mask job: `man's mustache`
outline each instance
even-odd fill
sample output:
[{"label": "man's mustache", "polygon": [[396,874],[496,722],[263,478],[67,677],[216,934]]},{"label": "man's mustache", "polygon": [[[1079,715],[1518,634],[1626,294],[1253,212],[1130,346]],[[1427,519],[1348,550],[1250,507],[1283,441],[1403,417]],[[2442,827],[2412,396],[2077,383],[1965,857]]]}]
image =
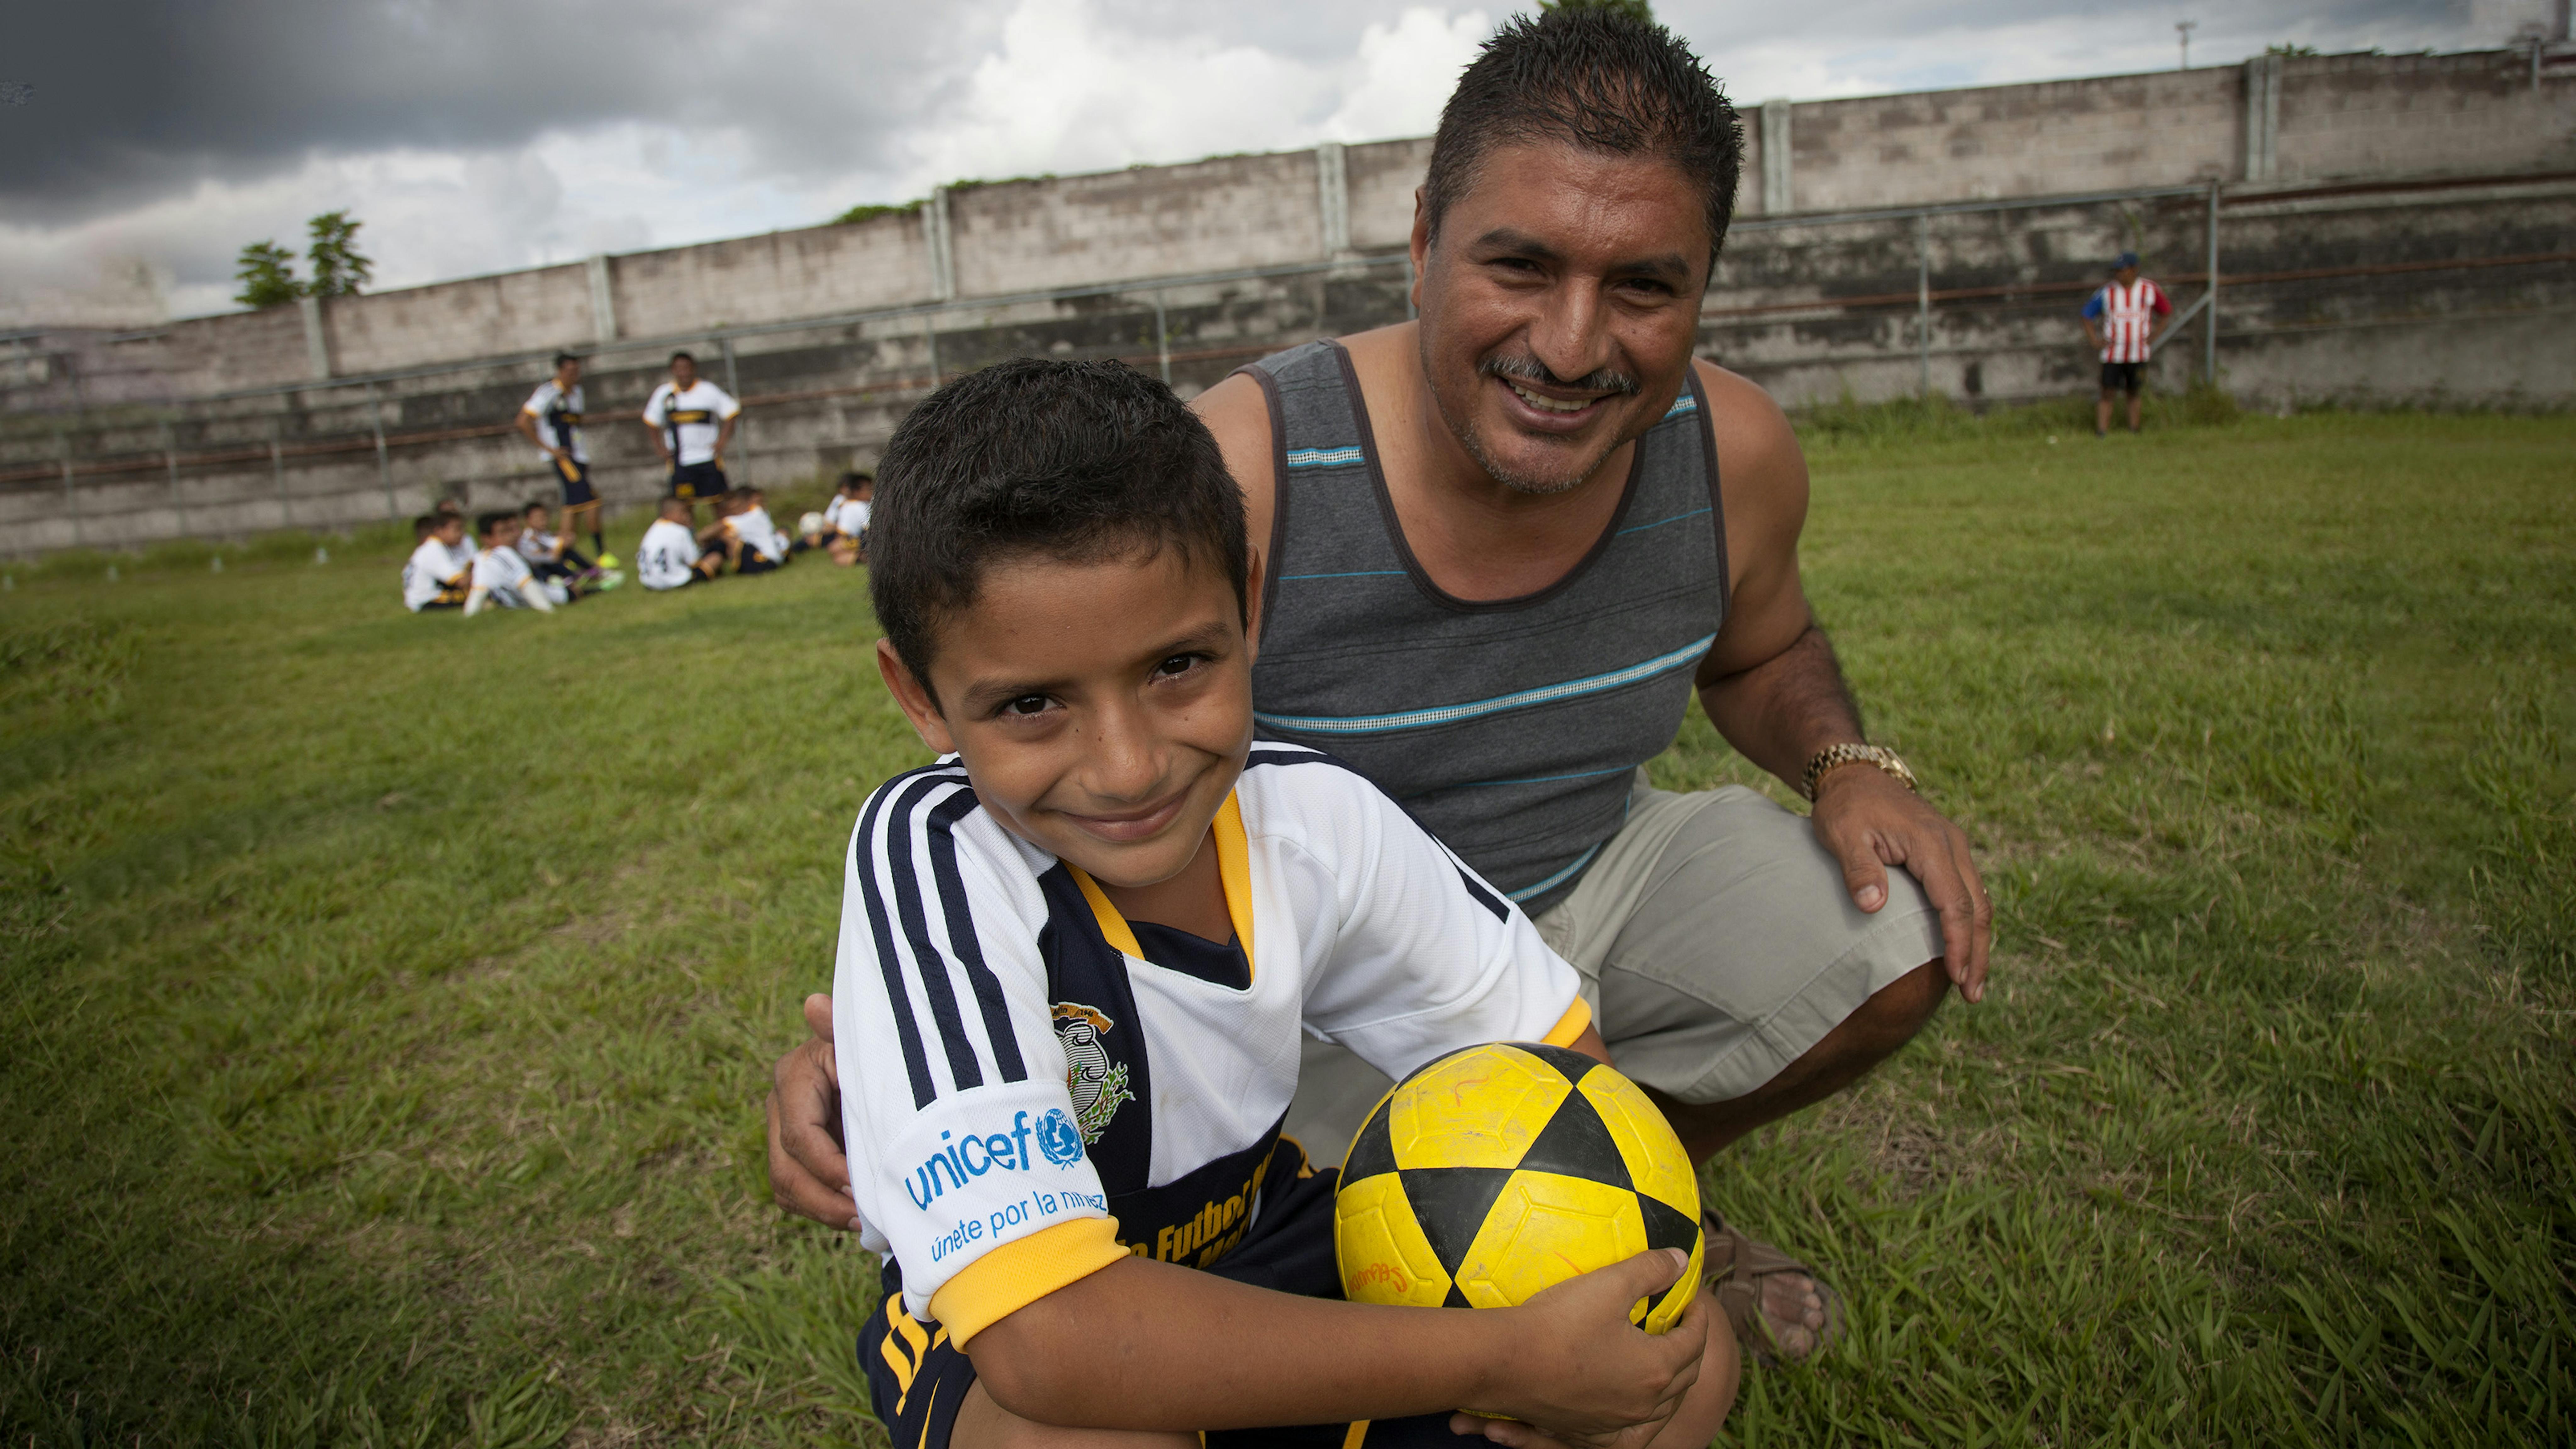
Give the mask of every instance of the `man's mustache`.
[{"label": "man's mustache", "polygon": [[1541,383],[1574,391],[1605,393],[1632,396],[1641,391],[1639,382],[1623,373],[1605,367],[1573,380],[1559,378],[1534,356],[1487,357],[1478,364],[1479,375]]}]

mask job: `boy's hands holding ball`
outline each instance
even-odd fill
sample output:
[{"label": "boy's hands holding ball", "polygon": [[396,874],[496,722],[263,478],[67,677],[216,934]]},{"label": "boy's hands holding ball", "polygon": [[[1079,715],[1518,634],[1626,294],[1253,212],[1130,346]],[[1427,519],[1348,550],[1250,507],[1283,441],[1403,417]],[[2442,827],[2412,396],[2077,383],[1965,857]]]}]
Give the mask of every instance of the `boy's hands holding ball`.
[{"label": "boy's hands holding ball", "polygon": [[[1665,1334],[1648,1335],[1628,1318],[1638,1300],[1657,1298],[1685,1271],[1687,1256],[1664,1248],[1567,1280],[1539,1293],[1517,1308],[1481,1311],[1510,1317],[1512,1352],[1496,1376],[1497,1394],[1480,1411],[1509,1417],[1452,1416],[1452,1431],[1516,1449],[1640,1449],[1656,1441],[1676,1418],[1705,1418],[1684,1412],[1693,1390],[1713,1374],[1727,1381],[1723,1395],[1701,1392],[1697,1400],[1730,1403],[1738,1362],[1732,1334],[1711,1334],[1707,1299],[1694,1300]],[[1684,1425],[1703,1444],[1718,1426],[1714,1418],[1702,1429]]]}]

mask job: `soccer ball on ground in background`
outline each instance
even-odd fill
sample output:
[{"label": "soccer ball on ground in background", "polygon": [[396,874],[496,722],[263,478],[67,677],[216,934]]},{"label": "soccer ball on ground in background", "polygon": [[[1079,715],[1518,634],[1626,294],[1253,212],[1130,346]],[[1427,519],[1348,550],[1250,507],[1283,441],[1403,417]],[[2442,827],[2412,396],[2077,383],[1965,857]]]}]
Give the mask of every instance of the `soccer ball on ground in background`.
[{"label": "soccer ball on ground in background", "polygon": [[1654,1301],[1640,1299],[1630,1317],[1652,1333],[1668,1329],[1699,1291],[1704,1259],[1697,1181],[1691,1162],[1664,1117],[1639,1088],[1612,1069],[1572,1050],[1533,1043],[1499,1043],[1460,1050],[1419,1068],[1382,1099],[1354,1139],[1342,1171],[1335,1207],[1335,1246],[1346,1295],[1352,1302],[1487,1307],[1515,1305],[1558,1282],[1656,1248],[1683,1248],[1691,1259],[1680,1280]]}]

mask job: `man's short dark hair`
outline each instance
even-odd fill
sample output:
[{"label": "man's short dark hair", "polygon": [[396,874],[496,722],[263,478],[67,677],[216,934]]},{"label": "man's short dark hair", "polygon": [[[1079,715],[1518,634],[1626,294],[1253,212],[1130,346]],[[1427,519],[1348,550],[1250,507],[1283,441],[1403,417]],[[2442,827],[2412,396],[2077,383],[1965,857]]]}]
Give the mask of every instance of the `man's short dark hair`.
[{"label": "man's short dark hair", "polygon": [[559,351],[554,355],[552,364],[555,370],[559,370],[568,363],[578,364],[584,361],[582,356],[566,351]]},{"label": "man's short dark hair", "polygon": [[676,350],[670,357],[666,366],[682,360],[689,360],[695,367],[696,359],[692,353],[686,350]]},{"label": "man's short dark hair", "polygon": [[1669,30],[1610,8],[1569,6],[1506,21],[1462,76],[1443,110],[1434,140],[1425,187],[1426,216],[1435,235],[1447,210],[1469,192],[1486,157],[1497,147],[1554,140],[1613,155],[1647,155],[1670,162],[1701,186],[1713,261],[1730,223],[1744,147],[1737,112],[1699,59]]},{"label": "man's short dark hair", "polygon": [[1205,424],[1162,383],[1120,363],[1022,358],[956,378],[919,404],[894,432],[879,463],[882,483],[869,531],[870,590],[877,616],[902,660],[927,690],[934,632],[941,617],[972,607],[983,571],[999,561],[1034,555],[1075,564],[1152,554],[1171,546],[1189,561],[1222,569],[1243,612],[1247,607],[1248,553],[1242,496]]}]

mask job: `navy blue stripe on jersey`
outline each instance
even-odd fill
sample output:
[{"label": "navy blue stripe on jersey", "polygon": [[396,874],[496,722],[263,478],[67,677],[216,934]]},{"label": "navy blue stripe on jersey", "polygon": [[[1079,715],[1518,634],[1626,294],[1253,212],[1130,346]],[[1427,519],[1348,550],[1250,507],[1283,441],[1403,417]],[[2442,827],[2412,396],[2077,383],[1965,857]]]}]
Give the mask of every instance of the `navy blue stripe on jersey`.
[{"label": "navy blue stripe on jersey", "polygon": [[1461,859],[1444,844],[1440,844],[1441,850],[1451,861],[1469,895],[1498,920],[1506,920],[1510,914],[1510,907],[1492,891],[1481,884]]},{"label": "navy blue stripe on jersey", "polygon": [[1005,1082],[1026,1081],[1027,1073],[999,980],[983,958],[968,899],[957,864],[954,822],[980,807],[972,786],[956,792],[930,810],[926,832],[932,867],[942,901],[951,945],[972,986],[1000,1077]]},{"label": "navy blue stripe on jersey", "polygon": [[877,881],[874,843],[880,815],[898,785],[915,775],[936,773],[962,781],[963,771],[934,766],[890,781],[870,797],[852,841],[853,875],[868,911],[874,948],[903,1055],[916,1109],[926,1108],[938,1096],[931,1076]]},{"label": "navy blue stripe on jersey", "polygon": [[982,1067],[967,1032],[946,967],[947,959],[931,939],[913,852],[910,823],[919,806],[931,795],[963,781],[961,776],[923,778],[905,789],[887,829],[887,856],[897,912],[906,938],[912,945],[915,967],[941,1041],[954,1088],[961,1091],[983,1085]]}]

